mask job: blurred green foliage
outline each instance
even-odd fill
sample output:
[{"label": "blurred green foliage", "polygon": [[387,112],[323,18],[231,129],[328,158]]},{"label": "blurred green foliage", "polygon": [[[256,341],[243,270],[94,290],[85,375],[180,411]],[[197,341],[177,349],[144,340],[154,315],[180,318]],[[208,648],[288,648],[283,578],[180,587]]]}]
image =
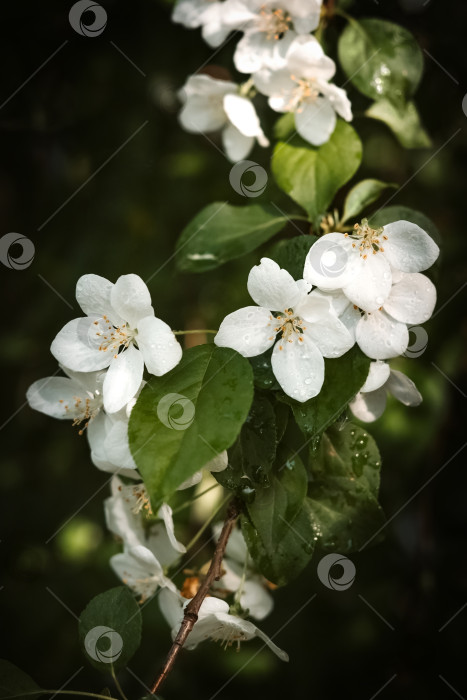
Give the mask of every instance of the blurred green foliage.
[{"label": "blurred green foliage", "polygon": [[[0,48],[2,70],[0,125],[0,232],[18,231],[34,240],[37,256],[24,272],[0,268],[3,306],[0,360],[3,373],[0,482],[2,491],[1,588],[3,654],[45,686],[100,690],[111,681],[86,665],[79,649],[76,617],[95,594],[118,584],[107,561],[118,548],[104,528],[102,501],[108,492],[107,477],[90,463],[86,441],[70,426],[33,413],[24,403],[25,391],[34,380],[57,370],[48,348],[55,333],[78,312],[73,290],[78,276],[91,271],[114,280],[121,274],[134,271],[148,281],[157,314],[175,327],[216,327],[225,314],[247,302],[246,275],[259,256],[256,252],[202,276],[176,274],[172,255],[178,234],[197,211],[214,199],[245,203],[229,186],[230,165],[208,139],[184,133],[177,124],[177,90],[213,53],[196,32],[171,24],[169,3],[154,0],[107,0],[108,25],[101,37],[90,39],[76,35],[68,23],[69,2],[52,0],[45,5],[33,2],[3,6]],[[391,401],[383,418],[371,428],[383,458],[381,501],[390,519],[385,542],[352,557],[357,567],[357,581],[346,593],[329,591],[317,580],[314,562],[292,587],[277,591],[275,612],[262,626],[292,658],[286,667],[253,642],[236,653],[211,643],[183,655],[164,689],[164,697],[221,698],[257,697],[369,698],[397,673],[384,693],[405,697],[439,698],[452,693],[438,677],[439,673],[464,695],[467,690],[463,671],[465,611],[438,631],[466,601],[467,567],[464,554],[467,529],[465,453],[454,454],[464,445],[465,427],[466,322],[465,317],[465,166],[467,153],[466,116],[461,107],[467,74],[462,28],[467,24],[467,6],[463,3],[426,2],[414,13],[415,2],[383,3],[361,0],[348,11],[389,19],[411,29],[425,53],[425,73],[415,100],[435,146],[430,150],[405,151],[384,124],[364,118],[367,101],[351,90],[357,131],[364,142],[364,163],[358,174],[404,185],[381,201],[419,209],[433,219],[444,237],[438,282],[439,310],[428,324],[429,344],[421,358],[401,360],[398,366],[414,380],[425,398],[421,408],[410,410]],[[144,695],[169,646],[169,632],[153,600],[144,610],[143,646],[121,679],[130,698]],[[340,18],[329,29],[326,39],[331,54],[344,24]],[[214,63],[230,68],[231,43],[214,56]],[[257,148],[251,157],[267,168],[270,152]],[[288,204],[270,181],[264,197]],[[266,131],[272,132],[273,114],[264,112]],[[370,609],[370,604],[395,628],[394,632]]]}]

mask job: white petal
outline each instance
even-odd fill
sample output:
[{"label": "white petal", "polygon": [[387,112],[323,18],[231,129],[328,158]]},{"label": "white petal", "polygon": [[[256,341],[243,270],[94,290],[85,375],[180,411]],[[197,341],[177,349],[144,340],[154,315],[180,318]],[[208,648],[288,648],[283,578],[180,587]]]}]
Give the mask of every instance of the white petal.
[{"label": "white petal", "polygon": [[399,321],[410,324],[421,324],[428,320],[432,315],[436,302],[436,288],[429,278],[422,274],[418,273],[403,274],[401,281],[393,285],[389,296],[384,305],[385,310],[394,318]]},{"label": "white petal", "polygon": [[131,328],[135,328],[141,318],[155,314],[151,304],[151,299],[149,291],[143,280],[137,274],[129,274],[120,276],[114,286],[111,293],[112,306],[122,318],[126,320]]},{"label": "white petal", "polygon": [[111,291],[114,285],[107,279],[94,274],[88,274],[79,278],[76,287],[76,298],[81,308],[86,315],[96,315],[101,316],[106,315],[114,320],[113,317],[111,302]]},{"label": "white petal", "polygon": [[321,353],[305,332],[299,337],[303,338],[301,342],[295,336],[291,342],[279,340],[274,347],[271,360],[273,372],[277,380],[286,394],[300,402],[304,402],[315,396],[320,392],[324,379],[324,361]]},{"label": "white petal", "polygon": [[72,320],[65,325],[52,342],[50,350],[53,356],[62,364],[74,371],[81,372],[90,372],[102,369],[109,365],[111,358],[111,354],[99,350],[99,346],[96,340],[94,320],[92,316]]},{"label": "white petal", "polygon": [[258,620],[262,620],[270,614],[274,606],[273,600],[271,596],[267,591],[260,579],[247,579],[244,583],[240,599],[240,603],[244,610],[248,610],[250,616]]},{"label": "white petal", "polygon": [[407,326],[394,320],[382,311],[377,311],[370,314],[365,314],[361,319],[357,325],[356,332],[356,340],[361,350],[369,357],[373,359],[387,359],[398,356],[404,353],[407,348],[409,340],[409,335]]},{"label": "white petal", "polygon": [[231,162],[237,162],[245,159],[251,151],[255,141],[253,136],[246,136],[239,131],[233,124],[229,123],[222,131],[222,143],[227,156]]},{"label": "white petal", "polygon": [[130,499],[125,499],[124,485],[118,477],[112,477],[113,487],[117,484],[121,491],[104,501],[104,506],[106,522],[108,529],[123,540],[128,547],[134,547],[143,544],[145,539],[143,525],[141,515],[133,513]]},{"label": "white petal", "polygon": [[257,90],[263,94],[272,98],[282,101],[275,106],[269,105],[276,111],[290,111],[288,107],[290,104],[296,84],[290,77],[290,71],[286,69],[285,70],[273,71],[269,69],[263,69],[252,76]]},{"label": "white petal", "polygon": [[336,69],[334,61],[326,55],[317,39],[313,36],[298,36],[294,41],[287,54],[287,66],[291,73],[295,74],[299,78],[319,79],[324,81],[328,81],[334,76]]},{"label": "white petal", "polygon": [[178,593],[165,588],[159,593],[158,598],[159,606],[162,613],[169,625],[171,629],[178,628],[183,618],[183,607],[186,600]]},{"label": "white petal", "polygon": [[85,400],[84,391],[70,379],[65,377],[48,377],[34,382],[27,390],[26,397],[29,404],[32,408],[54,418],[63,419],[73,419],[77,416],[75,406],[77,399]]},{"label": "white petal", "polygon": [[378,253],[374,255],[370,253],[366,259],[362,257],[354,258],[352,279],[343,287],[343,291],[350,301],[364,311],[373,311],[379,308],[384,304],[390,293],[391,289],[392,279],[391,270],[387,260],[382,254]]},{"label": "white petal", "polygon": [[130,452],[128,437],[128,421],[120,420],[115,420],[112,424],[105,439],[104,448],[108,461],[123,469],[136,469],[137,466]]},{"label": "white petal", "polygon": [[223,21],[224,3],[218,2],[208,2],[208,5],[202,14],[202,37],[211,47],[215,48],[224,42],[231,30],[230,27],[224,25]]},{"label": "white petal", "polygon": [[312,245],[306,258],[303,275],[305,280],[321,289],[326,291],[339,290],[349,282],[352,276],[352,263],[358,254],[353,250],[350,239],[345,237],[343,233],[332,232],[323,236]]},{"label": "white petal", "polygon": [[110,562],[112,567],[118,576],[135,592],[141,596],[142,600],[146,600],[152,596],[159,586],[172,588],[175,588],[171,581],[164,576],[161,565],[150,551],[145,547],[141,545],[131,548],[126,552],[112,556]]},{"label": "white petal", "polygon": [[103,387],[104,397],[104,408],[109,413],[114,413],[124,407],[135,395],[139,389],[143,375],[144,365],[142,353],[131,344],[128,348],[116,356],[112,358],[110,366],[105,378]]},{"label": "white petal", "polygon": [[168,504],[163,504],[160,508],[158,512],[158,517],[163,520],[165,525],[168,537],[171,544],[174,549],[182,554],[186,552],[186,548],[184,545],[177,541],[174,530],[174,526],[172,514],[172,510]]},{"label": "white petal", "polygon": [[250,99],[233,94],[229,94],[224,97],[224,109],[230,121],[244,136],[253,137],[260,137],[264,136],[256,111]]},{"label": "white petal", "polygon": [[267,32],[253,30],[247,30],[242,38],[238,43],[234,55],[234,61],[236,69],[240,72],[249,74],[254,73],[264,68],[269,68],[273,70],[277,70],[286,66],[286,54],[295,37],[295,32],[290,30],[286,32],[282,38],[278,40],[268,37]]},{"label": "white petal", "polygon": [[369,373],[365,382],[360,391],[363,393],[366,392],[372,392],[382,387],[387,381],[391,371],[388,363],[379,360],[370,363]]},{"label": "white petal", "polygon": [[381,388],[374,391],[366,393],[359,393],[349,405],[352,412],[358,419],[364,422],[372,422],[378,419],[384,412],[386,405],[386,393],[385,389]]},{"label": "white petal", "polygon": [[224,471],[228,465],[228,454],[226,450],[217,455],[206,464],[204,468],[212,473],[216,473]]},{"label": "white petal", "polygon": [[151,526],[146,542],[147,546],[154,554],[163,567],[170,567],[175,561],[179,560],[181,554],[178,548],[174,548],[169,538],[168,532],[164,523],[159,522]]},{"label": "white petal", "polygon": [[182,349],[173,332],[167,324],[161,320],[153,316],[149,316],[138,321],[138,334],[136,340],[143,356],[146,367],[150,373],[156,376],[162,376],[172,369],[180,362],[182,355]]},{"label": "white petal", "polygon": [[275,311],[282,311],[294,307],[301,295],[299,287],[291,275],[285,269],[281,269],[279,265],[274,261],[268,258],[262,258],[260,264],[253,267],[249,274],[247,286],[249,293],[252,298],[259,306]]},{"label": "white petal", "polygon": [[316,346],[324,358],[336,358],[341,356],[347,352],[355,343],[355,339],[343,323],[330,311],[313,323],[307,323],[304,333]]},{"label": "white petal", "polygon": [[315,99],[305,103],[299,110],[295,112],[295,124],[298,132],[302,138],[315,146],[319,146],[327,142],[334,131],[336,124],[336,113],[330,101],[325,97],[318,97]]},{"label": "white petal", "polygon": [[251,357],[261,354],[273,345],[276,336],[275,325],[275,320],[268,309],[254,306],[250,306],[238,310],[228,315],[222,322],[218,332],[214,339],[215,344],[221,347],[231,347],[245,357]]},{"label": "white petal", "polygon": [[321,92],[329,101],[335,111],[343,118],[347,121],[351,121],[353,117],[351,104],[349,99],[345,90],[334,85],[322,81],[318,81],[318,86]]},{"label": "white petal", "polygon": [[423,400],[422,396],[416,387],[413,381],[408,378],[405,374],[396,370],[391,370],[390,376],[386,386],[387,390],[398,400],[406,406],[418,406]]},{"label": "white petal", "polygon": [[196,472],[193,476],[184,481],[177,489],[178,491],[183,490],[184,490],[200,483],[203,477],[203,473],[201,469],[200,471]]},{"label": "white petal", "polygon": [[361,314],[359,310],[353,305],[349,304],[343,313],[339,316],[339,320],[342,322],[349,332],[354,341],[356,340],[356,329],[357,325],[361,318]]},{"label": "white petal", "polygon": [[384,242],[384,253],[393,267],[404,272],[420,272],[429,268],[437,260],[439,253],[439,248],[432,238],[416,224],[402,220],[384,226],[383,235],[388,237]]}]

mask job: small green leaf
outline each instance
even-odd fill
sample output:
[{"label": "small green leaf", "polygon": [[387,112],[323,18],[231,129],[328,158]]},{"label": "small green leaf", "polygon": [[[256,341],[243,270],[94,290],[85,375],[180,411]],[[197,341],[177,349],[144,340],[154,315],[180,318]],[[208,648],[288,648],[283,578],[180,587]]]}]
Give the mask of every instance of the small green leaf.
[{"label": "small green leaf", "polygon": [[275,244],[268,253],[268,256],[279,264],[281,268],[285,269],[297,280],[303,278],[304,265],[306,257],[311,247],[318,239],[315,235],[301,235],[290,239],[282,240]]},{"label": "small green leaf", "polygon": [[275,470],[269,488],[257,490],[255,500],[247,506],[248,514],[242,517],[241,526],[250,554],[263,575],[277,585],[284,585],[298,576],[310,560],[314,550],[315,538],[315,523],[305,501],[307,485],[307,475],[302,462],[298,456],[281,450],[276,461]]},{"label": "small green leaf", "polygon": [[154,508],[168,497],[185,481],[214,457],[233,444],[248,414],[253,398],[253,373],[249,362],[234,350],[212,344],[194,347],[185,352],[181,361],[172,371],[161,377],[152,377],[144,387],[132,411],[129,426],[130,449],[143,477]]},{"label": "small green leaf", "polygon": [[111,589],[99,595],[92,599],[80,616],[79,627],[80,640],[86,657],[93,666],[104,672],[110,672],[113,666],[115,670],[125,667],[140,645],[142,620],[139,606],[128,588],[124,586],[120,586]]},{"label": "small green leaf", "polygon": [[366,179],[356,184],[349,192],[345,201],[342,221],[345,222],[361,213],[365,213],[367,208],[375,201],[379,198],[384,190],[390,188],[398,188],[397,183],[388,183],[373,179]]},{"label": "small green leaf", "polygon": [[429,234],[438,245],[441,245],[441,235],[435,224],[423,213],[405,206],[394,205],[383,208],[369,218],[369,223],[376,228],[401,220],[405,220],[416,224]]},{"label": "small green leaf", "polygon": [[373,19],[363,19],[359,21],[352,20],[341,35],[338,47],[339,60],[348,78],[360,92],[374,100],[388,99],[397,106],[402,106],[415,92],[421,79],[423,70],[423,55],[413,35],[403,27],[385,20]]},{"label": "small green leaf", "polygon": [[245,483],[246,476],[252,485],[259,484],[266,487],[269,483],[268,476],[275,458],[277,441],[276,430],[276,416],[274,408],[271,402],[264,394],[256,393],[249,414],[234,445],[229,451],[229,466],[223,471],[215,474],[216,479],[225,487],[232,489],[240,489]]},{"label": "small green leaf", "polygon": [[289,112],[284,114],[279,118],[275,124],[274,129],[274,135],[276,140],[285,141],[295,133],[296,133],[295,120],[293,112]]},{"label": "small green leaf", "polygon": [[255,387],[256,386],[261,389],[270,390],[280,390],[280,386],[276,379],[272,369],[271,358],[272,350],[267,350],[264,354],[249,358],[249,361],[253,370]]},{"label": "small green leaf", "polygon": [[280,216],[274,208],[257,204],[239,207],[220,202],[215,202],[202,209],[184,229],[176,245],[176,264],[180,270],[190,272],[202,272],[213,269],[231,260],[254,250],[281,230],[289,219],[285,216]]},{"label": "small green leaf", "polygon": [[44,692],[30,676],[9,661],[4,659],[0,659],[0,696],[1,700],[26,696],[31,699],[37,698]]},{"label": "small green leaf", "polygon": [[319,394],[307,402],[301,403],[285,395],[281,397],[283,401],[292,406],[294,417],[300,429],[306,436],[318,439],[322,432],[330,425],[335,422],[358,392],[365,382],[368,375],[371,360],[363,354],[358,347],[355,346],[339,358],[325,360],[325,378],[323,386]]},{"label": "small green leaf", "polygon": [[362,156],[362,144],[355,130],[346,122],[339,120],[333,133],[328,142],[318,148],[312,146],[296,135],[288,142],[279,141],[275,148],[272,161],[272,170],[279,187],[306,210],[311,221],[315,223],[325,214],[338,190],[355,174],[361,162]]},{"label": "small green leaf", "polygon": [[334,425],[323,435],[319,448],[310,455],[310,469],[309,502],[321,532],[320,544],[325,548],[345,554],[357,550],[369,541],[385,522],[384,515],[378,501],[381,460],[379,452],[375,442],[365,429],[348,422],[343,427]]},{"label": "small green leaf", "polygon": [[413,101],[409,102],[400,108],[396,107],[388,100],[381,100],[372,104],[366,111],[365,115],[371,118],[379,120],[386,124],[393,132],[403,147],[408,149],[417,148],[428,148],[432,147],[432,142],[428,134],[422,125],[419,113]]}]

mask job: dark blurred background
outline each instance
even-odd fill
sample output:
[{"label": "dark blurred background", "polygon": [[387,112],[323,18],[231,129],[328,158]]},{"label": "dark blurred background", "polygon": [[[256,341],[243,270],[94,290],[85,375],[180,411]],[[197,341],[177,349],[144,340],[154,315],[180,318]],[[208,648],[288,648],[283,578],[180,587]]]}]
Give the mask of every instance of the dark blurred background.
[{"label": "dark blurred background", "polygon": [[[186,134],[178,127],[176,90],[205,62],[231,68],[232,42],[214,56],[198,33],[170,23],[170,3],[159,0],[101,0],[108,14],[108,26],[98,38],[79,37],[67,20],[72,1],[3,3],[0,27],[1,86],[0,91],[0,236],[15,230],[35,242],[35,260],[23,271],[0,266],[3,305],[0,361],[2,372],[1,429],[1,553],[2,655],[27,671],[44,687],[100,691],[110,681],[86,665],[78,644],[76,617],[94,595],[118,583],[107,563],[118,547],[105,530],[102,505],[107,477],[90,463],[86,441],[69,425],[32,412],[24,403],[27,386],[57,369],[48,347],[57,331],[80,312],[73,295],[76,281],[83,273],[94,272],[112,279],[132,271],[148,279],[156,314],[176,328],[216,326],[225,314],[247,301],[246,274],[259,257],[258,252],[202,276],[177,274],[171,255],[182,228],[198,210],[214,199],[245,203],[229,186],[230,165],[205,137]],[[381,501],[389,518],[396,514],[385,530],[385,542],[351,557],[357,566],[357,582],[346,592],[327,591],[316,577],[316,559],[295,583],[276,593],[277,608],[262,626],[292,657],[285,666],[256,642],[244,644],[238,654],[210,642],[182,656],[163,690],[164,697],[221,698],[341,698],[402,697],[447,698],[466,695],[465,638],[467,625],[466,500],[466,357],[466,208],[467,116],[461,104],[467,90],[464,31],[467,26],[466,2],[359,0],[351,10],[356,15],[391,19],[412,30],[425,52],[426,71],[416,99],[435,146],[430,150],[404,151],[384,125],[361,117],[367,103],[350,92],[357,110],[354,124],[365,143],[364,162],[358,176],[407,183],[391,202],[421,210],[433,220],[444,238],[438,285],[440,311],[427,326],[429,344],[422,356],[398,364],[415,380],[425,399],[420,409],[408,409],[391,402],[385,416],[369,430],[378,439],[383,461]],[[143,645],[120,680],[131,699],[144,695],[169,646],[169,632],[154,600],[145,608]],[[270,182],[265,195],[289,210],[291,206]],[[251,157],[268,168],[269,151],[256,148]],[[274,116],[265,110],[265,127],[270,135]],[[315,592],[317,596],[296,614]]]}]

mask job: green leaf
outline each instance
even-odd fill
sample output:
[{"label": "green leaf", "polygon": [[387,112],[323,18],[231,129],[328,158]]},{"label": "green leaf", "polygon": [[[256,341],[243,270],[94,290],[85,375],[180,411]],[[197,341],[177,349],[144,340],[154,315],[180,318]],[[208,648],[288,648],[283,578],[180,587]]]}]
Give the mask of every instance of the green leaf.
[{"label": "green leaf", "polygon": [[256,394],[253,401],[249,414],[234,445],[229,451],[229,465],[224,471],[214,474],[218,481],[227,488],[234,489],[241,489],[245,484],[245,476],[248,484],[268,486],[269,482],[268,476],[275,458],[277,441],[276,428],[276,416],[274,408],[270,400],[264,394]]},{"label": "green leaf", "polygon": [[305,259],[311,247],[318,239],[315,235],[302,235],[277,242],[268,253],[268,256],[289,272],[296,280],[303,278]]},{"label": "green leaf", "polygon": [[154,508],[175,491],[178,486],[200,469],[215,456],[233,444],[248,414],[253,398],[253,374],[249,362],[234,350],[210,344],[194,347],[185,352],[181,361],[172,371],[161,377],[152,377],[144,387],[132,411],[129,426],[130,448],[149,492]]},{"label": "green leaf", "polygon": [[134,597],[126,586],[118,586],[98,595],[92,599],[80,616],[79,625],[79,636],[85,655],[90,663],[99,670],[109,673],[112,667],[116,670],[125,667],[140,645],[142,620],[140,609]]},{"label": "green leaf", "polygon": [[317,439],[326,428],[337,420],[339,416],[346,408],[349,402],[353,399],[365,382],[368,374],[371,361],[356,345],[340,358],[325,360],[325,379],[320,393],[315,397],[304,403],[300,403],[285,395],[280,398],[292,407],[295,419],[299,427],[305,436]]},{"label": "green leaf", "polygon": [[272,161],[272,170],[279,187],[306,210],[311,221],[316,223],[326,212],[338,190],[355,174],[361,162],[362,156],[362,144],[355,130],[346,122],[339,120],[333,133],[328,142],[318,148],[312,146],[296,135],[288,142],[280,141],[275,148]]},{"label": "green leaf", "polygon": [[296,133],[295,122],[295,118],[293,112],[289,112],[284,114],[279,118],[275,124],[274,129],[274,136],[276,140],[285,141],[295,133]]},{"label": "green leaf", "polygon": [[423,54],[411,33],[403,27],[385,20],[373,19],[363,19],[359,21],[352,20],[341,35],[338,47],[339,60],[348,78],[360,92],[374,100],[388,99],[397,106],[403,105],[415,92],[421,79],[423,70]]},{"label": "green leaf", "polygon": [[284,585],[296,577],[304,569],[313,554],[316,535],[316,528],[311,512],[305,500],[307,485],[307,475],[303,464],[298,456],[281,451],[275,466],[275,472],[268,489],[257,490],[255,500],[247,506],[248,515],[242,516],[241,527],[250,553],[256,565],[265,577],[277,585]]},{"label": "green leaf", "polygon": [[373,179],[366,179],[356,184],[349,192],[345,201],[342,221],[345,222],[361,213],[366,213],[366,208],[379,198],[384,190],[390,188],[398,188],[397,183],[388,183]]},{"label": "green leaf", "polygon": [[394,205],[383,208],[369,218],[370,225],[376,228],[381,227],[387,224],[400,220],[405,220],[416,224],[429,234],[438,245],[441,245],[441,235],[435,224],[423,213],[405,206]]},{"label": "green leaf", "polygon": [[319,526],[321,537],[320,543],[324,548],[344,554],[354,551],[366,544],[385,522],[384,514],[378,502],[381,459],[375,442],[365,429],[348,422],[343,426],[332,426],[323,436],[318,450],[312,453],[310,459],[310,469],[309,502]]},{"label": "green leaf", "polygon": [[280,216],[274,208],[257,204],[239,207],[220,202],[215,202],[202,209],[184,229],[176,245],[176,264],[180,270],[190,272],[202,272],[213,269],[231,260],[254,250],[281,230],[288,221],[288,216]]},{"label": "green leaf", "polygon": [[30,676],[9,661],[4,659],[0,659],[0,696],[1,700],[25,696],[29,698],[35,698],[40,696],[44,692]]},{"label": "green leaf", "polygon": [[393,132],[403,147],[410,149],[413,148],[429,148],[433,145],[429,135],[423,127],[421,121],[418,111],[413,101],[409,102],[400,108],[396,107],[388,100],[381,100],[374,103],[366,110],[365,115],[371,118],[379,120],[386,124]]},{"label": "green leaf", "polygon": [[272,350],[267,350],[265,353],[251,358],[248,358],[254,374],[254,383],[258,388],[268,390],[280,390],[280,386],[276,379],[272,369],[271,358]]}]

